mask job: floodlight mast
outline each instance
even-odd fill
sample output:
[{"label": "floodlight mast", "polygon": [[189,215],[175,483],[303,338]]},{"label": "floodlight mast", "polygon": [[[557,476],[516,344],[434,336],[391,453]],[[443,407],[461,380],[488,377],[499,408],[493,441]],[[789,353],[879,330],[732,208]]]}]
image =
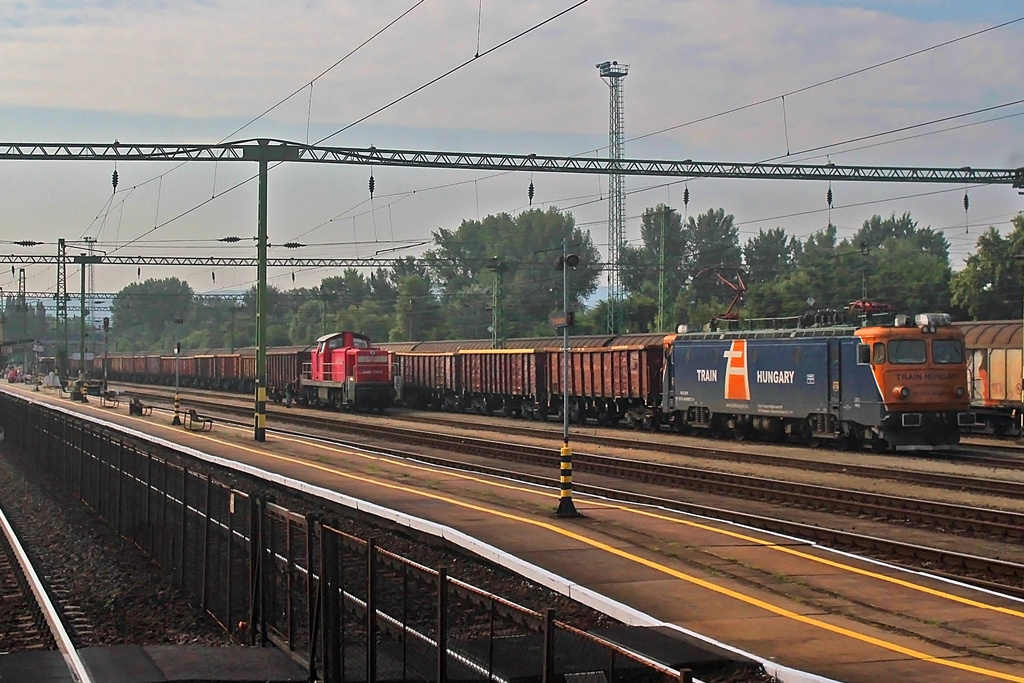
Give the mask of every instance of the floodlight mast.
[{"label": "floodlight mast", "polygon": [[[0,143],[0,160],[99,161],[258,161],[259,199],[257,249],[257,382],[255,399],[254,436],[256,441],[265,441],[266,355],[267,182],[269,163],[294,162],[410,167],[596,174],[691,178],[703,177],[887,182],[1005,184],[1024,187],[1024,168],[1004,169],[884,167],[795,164],[757,164],[656,160],[605,159],[597,158],[494,154],[327,147],[263,138],[213,144],[183,145],[100,143]],[[66,304],[66,293],[59,291],[62,278],[58,272],[58,309]],[[64,254],[62,239],[59,253]]]}]

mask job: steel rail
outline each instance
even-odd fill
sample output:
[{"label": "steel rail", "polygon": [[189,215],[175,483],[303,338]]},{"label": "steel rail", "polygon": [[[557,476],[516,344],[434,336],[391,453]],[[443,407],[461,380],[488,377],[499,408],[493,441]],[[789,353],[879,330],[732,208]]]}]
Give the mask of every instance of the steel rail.
[{"label": "steel rail", "polygon": [[[640,447],[659,452],[688,457],[815,471],[903,482],[916,485],[1000,495],[1012,498],[1024,498],[1024,482],[910,470],[900,470],[878,466],[810,460],[785,456],[726,450],[708,446],[648,441],[609,436],[591,436],[576,433],[572,436],[576,442],[632,450]],[[510,427],[507,422],[493,425],[445,419],[438,417],[401,416],[403,420],[470,430],[482,430],[507,435],[511,434],[533,438],[556,437],[555,429],[547,430]],[[679,465],[656,463],[643,460],[628,460],[584,453],[578,455],[582,462],[588,462],[595,468],[603,467],[605,462],[622,463],[631,462],[638,475],[645,469],[655,474],[669,477],[678,475]],[[366,421],[354,421],[337,413],[331,413],[329,419],[345,422],[347,430],[358,430]],[[189,401],[205,408],[232,409],[232,405],[193,398]],[[274,410],[273,415],[293,421],[301,419],[296,413]],[[166,400],[166,396],[132,390],[131,394],[150,399]],[[968,462],[973,465],[995,466],[989,459],[978,463],[972,458]],[[1014,469],[1024,468],[1023,461],[1019,463],[1009,462],[1003,466]],[[736,476],[703,469],[693,468],[695,472],[711,472],[725,477]],[[538,454],[550,455],[549,449],[539,447]],[[401,428],[395,427],[391,433],[400,434]],[[416,435],[423,434],[418,430],[409,430]],[[367,436],[376,428],[368,427]]]},{"label": "steel rail", "polygon": [[[749,527],[805,540],[819,545],[887,558],[902,558],[904,562],[893,562],[907,568],[926,569],[928,573],[949,578],[978,587],[1024,598],[1024,564],[838,530],[756,514],[731,510],[632,491],[590,484],[574,484],[574,489],[581,493],[619,501],[659,507],[734,523]],[[267,429],[273,433],[307,438],[338,445],[360,447],[415,461],[548,487],[555,485],[554,478],[548,475],[537,475],[382,445],[361,443],[329,436],[275,427]],[[455,451],[459,441],[465,441],[465,437],[453,437],[446,447]],[[504,449],[519,448],[518,444],[501,444]],[[549,453],[545,466],[558,459]],[[248,425],[240,421],[223,420],[243,427]],[[321,419],[312,423],[320,429],[324,427]]]},{"label": "steel rail", "polygon": [[29,557],[4,511],[0,508],[0,526],[9,545],[18,561],[58,647],[75,681],[79,683],[92,683],[92,679],[84,663],[81,659],[61,619],[60,612],[51,600],[44,584],[35,570]]},{"label": "steel rail", "polygon": [[[1001,479],[983,478],[933,472],[925,472],[843,462],[839,463],[822,460],[814,460],[780,455],[730,450],[721,447],[643,439],[610,435],[591,435],[578,432],[573,434],[574,441],[593,445],[634,450],[641,448],[668,454],[694,458],[760,465],[906,482],[911,484],[1005,496],[1013,498],[1024,498],[1024,482]],[[507,421],[478,421],[462,420],[432,413],[428,415],[404,414],[390,417],[404,421],[439,426],[534,438],[558,438],[555,422],[550,429],[538,426],[526,427]],[[1024,470],[1024,457],[1019,459],[979,456],[943,451],[940,459],[944,461],[956,460],[971,466]],[[134,388],[129,390],[134,396],[164,399],[164,395],[144,393],[159,388],[146,385],[124,385],[145,388],[142,392]],[[273,410],[273,415],[284,416],[291,415],[288,411]],[[343,414],[333,413],[331,419],[344,420]],[[190,395],[202,397],[203,391]],[[224,403],[217,403],[215,407],[225,407]],[[202,404],[203,399],[191,399]],[[609,428],[609,434],[614,433],[614,428]]]},{"label": "steel rail", "polygon": [[[638,481],[748,499],[799,505],[805,509],[860,515],[864,514],[901,523],[912,522],[920,528],[959,531],[1004,542],[1018,540],[1024,532],[1024,514],[846,490],[689,468],[598,456],[582,455],[579,461],[581,471],[600,476]],[[400,440],[404,443],[544,467],[553,467],[558,458],[551,449],[458,436],[346,422],[345,429],[348,434]],[[288,422],[318,429],[324,429],[324,418],[288,415]],[[409,457],[428,457],[374,444],[372,448]],[[206,406],[232,413],[232,406],[219,404]],[[452,466],[452,461],[441,458],[437,463]],[[540,481],[551,482],[551,477],[540,477]],[[1015,577],[1024,582],[1024,573]],[[647,494],[630,494],[649,498]]]}]

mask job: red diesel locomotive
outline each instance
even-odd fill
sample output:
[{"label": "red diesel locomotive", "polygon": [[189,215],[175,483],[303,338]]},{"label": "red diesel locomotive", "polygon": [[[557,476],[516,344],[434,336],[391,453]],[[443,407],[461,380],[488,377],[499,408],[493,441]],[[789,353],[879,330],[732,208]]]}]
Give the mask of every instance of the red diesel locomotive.
[{"label": "red diesel locomotive", "polygon": [[[395,395],[391,363],[387,350],[373,347],[367,336],[347,331],[322,336],[313,346],[272,347],[267,349],[267,385],[268,399],[278,402],[286,400],[290,386],[293,399],[299,403],[359,411],[382,411],[393,404]],[[256,350],[252,346],[235,350],[221,349],[183,352],[180,357],[169,355],[137,355],[122,353],[109,354],[106,367],[109,381],[175,386],[176,375],[181,386],[252,394],[256,378]],[[95,377],[103,377],[102,356],[91,362],[91,374]],[[78,375],[78,363],[74,361],[71,368],[72,374]]]},{"label": "red diesel locomotive", "polygon": [[369,337],[348,331],[325,335],[319,338],[310,354],[310,362],[303,365],[302,373],[298,381],[298,398],[300,402],[344,409],[375,410],[382,412],[394,402],[395,394],[389,354],[387,350],[372,347]]}]

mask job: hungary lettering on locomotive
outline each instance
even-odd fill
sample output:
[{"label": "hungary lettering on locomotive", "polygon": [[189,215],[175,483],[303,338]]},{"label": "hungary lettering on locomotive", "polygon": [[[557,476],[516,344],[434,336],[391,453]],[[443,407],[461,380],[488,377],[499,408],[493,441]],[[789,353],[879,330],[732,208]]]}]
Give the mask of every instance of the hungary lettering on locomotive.
[{"label": "hungary lettering on locomotive", "polygon": [[756,382],[760,384],[793,384],[795,376],[795,371],[789,370],[784,371],[778,370],[760,370],[756,372]]}]

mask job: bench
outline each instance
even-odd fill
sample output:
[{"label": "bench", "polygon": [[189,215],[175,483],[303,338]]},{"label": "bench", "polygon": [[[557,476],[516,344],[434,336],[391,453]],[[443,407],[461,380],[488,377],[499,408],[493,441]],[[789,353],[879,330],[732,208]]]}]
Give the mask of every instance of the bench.
[{"label": "bench", "polygon": [[152,415],[153,407],[142,403],[137,397],[133,397],[129,404],[129,415],[146,416]]},{"label": "bench", "polygon": [[184,426],[192,431],[208,431],[212,430],[213,419],[198,414],[195,409],[189,409],[184,415]]},{"label": "bench", "polygon": [[115,408],[119,407],[120,401],[118,393],[114,390],[109,390],[100,393],[100,402],[102,407],[107,408]]},{"label": "bench", "polygon": [[82,380],[78,380],[69,384],[66,388],[62,386],[60,389],[60,396],[69,398],[73,401],[88,403],[87,395],[85,389],[85,385]]}]

